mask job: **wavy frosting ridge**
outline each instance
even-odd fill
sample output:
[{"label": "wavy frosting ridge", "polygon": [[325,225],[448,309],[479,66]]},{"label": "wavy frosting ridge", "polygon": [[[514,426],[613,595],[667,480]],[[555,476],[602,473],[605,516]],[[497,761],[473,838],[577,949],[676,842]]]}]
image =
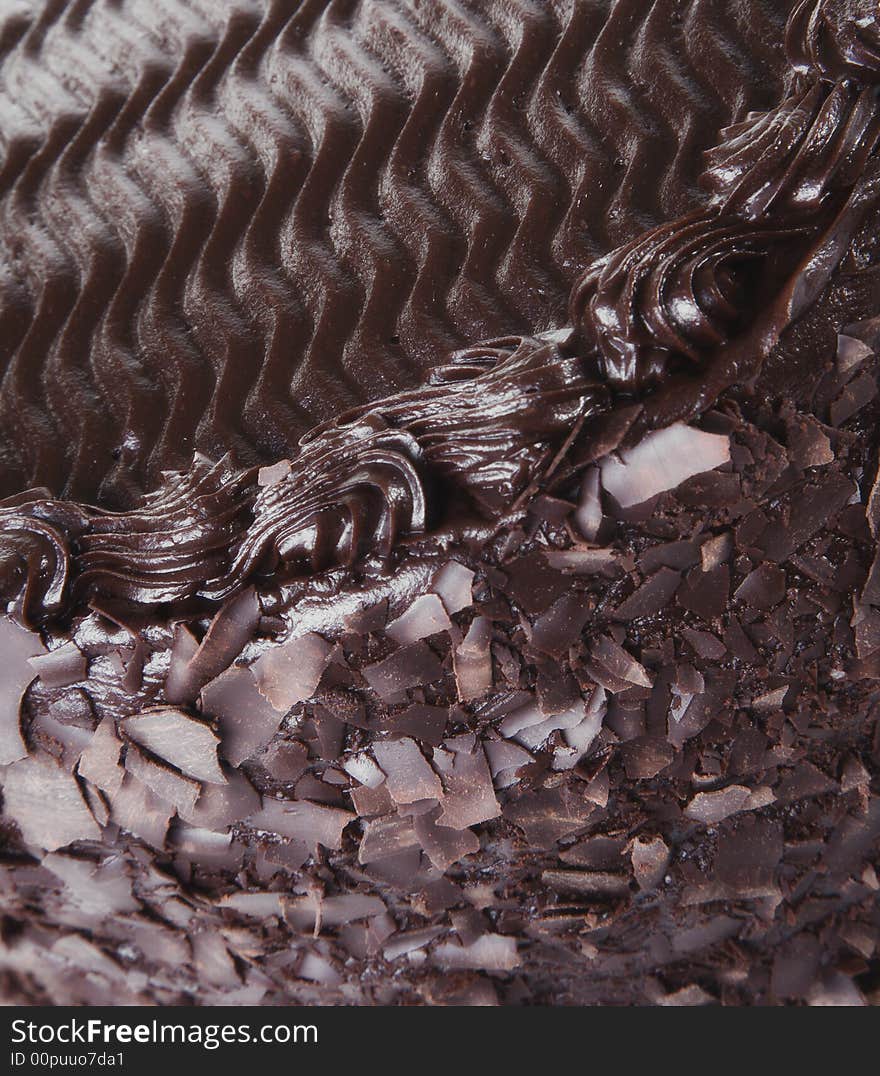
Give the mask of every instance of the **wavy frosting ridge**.
[{"label": "wavy frosting ridge", "polygon": [[697,202],[698,152],[743,106],[765,107],[779,97],[781,59],[775,46],[784,21],[774,0],[748,11],[723,3],[688,2],[683,20],[670,17],[680,0],[307,0],[3,0],[0,20],[0,496],[43,484],[59,495],[129,507],[169,469],[187,469],[195,449],[216,460],[229,451],[244,466],[292,455],[308,429],[355,406],[418,386],[442,357],[481,338],[561,323],[574,277],[585,262]]},{"label": "wavy frosting ridge", "polygon": [[367,554],[387,555],[399,541],[447,524],[463,503],[495,520],[519,509],[593,417],[637,399],[654,425],[671,419],[655,401],[675,396],[675,418],[688,417],[711,405],[724,388],[752,377],[786,328],[824,289],[880,188],[877,42],[880,38],[876,6],[840,0],[811,0],[797,4],[788,22],[787,49],[796,75],[793,92],[775,108],[724,131],[721,145],[708,155],[704,182],[710,193],[709,206],[642,234],[586,268],[569,296],[573,329],[545,338],[513,336],[457,351],[421,387],[348,412],[304,437],[294,457],[268,473],[197,459],[188,474],[167,475],[163,486],[130,512],[117,513],[53,500],[42,491],[0,504],[0,588],[30,623],[46,620],[93,591],[144,603],[170,602],[197,595],[220,599],[251,581],[351,565]]}]

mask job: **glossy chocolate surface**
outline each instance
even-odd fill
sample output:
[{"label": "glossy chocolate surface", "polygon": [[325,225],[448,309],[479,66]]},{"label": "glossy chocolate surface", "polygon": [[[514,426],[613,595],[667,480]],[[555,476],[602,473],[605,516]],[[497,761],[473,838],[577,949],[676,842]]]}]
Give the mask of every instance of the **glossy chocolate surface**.
[{"label": "glossy chocolate surface", "polygon": [[256,0],[6,4],[0,25],[0,266],[0,496],[41,485],[60,495],[122,509],[159,484],[163,469],[186,469],[197,450],[215,460],[231,450],[239,467],[291,456],[301,434],[352,407],[417,385],[454,350],[490,338],[555,329],[564,323],[570,285],[592,258],[702,202],[697,182],[702,152],[716,143],[719,127],[780,99],[785,4],[696,4],[685,10],[672,0],[529,4],[320,0],[294,5]]},{"label": "glossy chocolate surface", "polygon": [[[0,627],[6,661],[0,675],[6,995],[17,1000],[83,1002],[541,1004],[870,1004],[878,995],[880,512],[877,459],[880,281],[876,245],[880,198],[877,8],[866,0],[797,0],[788,15],[775,98],[716,134],[692,185],[677,153],[675,210],[630,228],[570,269],[550,325],[533,309],[528,332],[438,348],[418,385],[388,393],[365,381],[366,402],[334,413],[262,467],[200,456],[118,509],[21,489],[0,505],[0,584],[9,607]],[[603,10],[597,37],[564,34],[551,58],[589,53],[587,97],[622,76],[632,96],[642,89],[639,60],[656,90],[675,67],[673,44],[714,60],[714,85],[741,104],[749,92],[740,66],[724,66],[739,40],[725,6],[694,4],[683,17],[624,3],[576,10],[568,30]],[[388,27],[397,5],[306,5],[297,48],[338,65],[365,33]],[[542,90],[550,86],[538,34],[516,54]],[[539,181],[527,168],[513,201],[526,229]],[[502,78],[494,102],[499,133],[516,95]],[[357,354],[383,378],[390,368],[365,344]],[[632,152],[651,144],[629,112]],[[453,189],[461,176],[444,156],[434,162]],[[507,32],[534,30],[532,15],[518,11]],[[207,86],[194,77],[190,94],[205,108]],[[712,93],[687,93],[698,116]],[[610,230],[614,213],[600,200],[595,213]],[[342,153],[344,124],[324,142]],[[546,246],[529,254],[549,268]]]}]

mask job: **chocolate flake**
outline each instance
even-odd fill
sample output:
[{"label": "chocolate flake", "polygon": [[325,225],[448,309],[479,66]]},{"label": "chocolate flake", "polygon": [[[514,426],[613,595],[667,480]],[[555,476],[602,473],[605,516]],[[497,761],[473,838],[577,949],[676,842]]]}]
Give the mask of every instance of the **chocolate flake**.
[{"label": "chocolate flake", "polygon": [[387,777],[388,790],[397,804],[410,804],[420,800],[442,798],[443,792],[440,780],[427,761],[414,740],[407,738],[374,742],[373,753],[381,769]]},{"label": "chocolate flake", "polygon": [[155,793],[141,781],[127,773],[120,787],[111,797],[111,820],[122,829],[139,838],[154,848],[163,850],[170,821],[175,809],[173,805]]},{"label": "chocolate flake", "polygon": [[685,816],[708,825],[715,824],[744,809],[750,795],[750,789],[739,785],[732,785],[718,791],[697,793],[684,810]]},{"label": "chocolate flake", "polygon": [[121,785],[124,773],[119,761],[122,748],[122,743],[117,735],[114,719],[108,716],[102,719],[93,734],[90,743],[81,754],[77,768],[79,775],[98,788],[111,795],[117,791]]},{"label": "chocolate flake", "polygon": [[311,632],[268,649],[250,667],[259,689],[276,711],[286,713],[296,704],[307,700],[314,695],[330,657],[333,648],[319,635]]},{"label": "chocolate flake", "polygon": [[472,593],[472,588],[474,573],[456,561],[450,561],[436,572],[432,581],[432,589],[441,599],[448,615],[451,616],[470,606],[473,600]]},{"label": "chocolate flake", "polygon": [[233,667],[206,685],[201,694],[201,705],[204,713],[217,719],[220,735],[219,753],[235,767],[254,756],[269,743],[278,730],[281,719],[278,711],[260,691],[250,667]]},{"label": "chocolate flake", "polygon": [[620,621],[628,621],[653,615],[661,611],[674,596],[678,588],[681,577],[679,572],[664,567],[651,576],[617,607],[613,614],[613,619]]},{"label": "chocolate flake", "polygon": [[574,516],[574,521],[582,537],[590,543],[596,540],[603,518],[600,489],[600,470],[596,467],[591,467],[586,470],[581,485],[578,503]]},{"label": "chocolate flake", "polygon": [[465,637],[453,652],[453,667],[458,689],[458,699],[465,702],[477,700],[492,690],[493,683],[492,658],[490,648],[492,636],[492,623],[487,617],[476,616],[472,622]]},{"label": "chocolate flake", "polygon": [[444,748],[434,750],[434,765],[441,775],[445,792],[442,802],[442,811],[438,820],[439,825],[463,830],[501,815],[501,808],[496,798],[490,773],[483,749],[469,734],[444,741]]},{"label": "chocolate flake", "polygon": [[656,889],[663,881],[671,858],[670,851],[662,837],[647,838],[641,836],[634,839],[631,850],[631,861],[635,878],[640,888],[644,890]]},{"label": "chocolate flake", "polygon": [[8,618],[0,617],[0,649],[3,655],[3,660],[0,666],[0,765],[7,765],[25,757],[27,750],[21,735],[20,718],[21,701],[26,690],[37,674],[29,661],[45,654],[46,649],[38,635],[27,630]]},{"label": "chocolate flake", "polygon": [[339,849],[342,844],[342,833],[347,824],[355,820],[356,816],[346,811],[305,801],[295,802],[266,799],[261,810],[247,818],[248,824],[259,830],[277,834],[310,846],[320,844],[329,849]]},{"label": "chocolate flake", "polygon": [[421,846],[419,840],[415,832],[412,819],[396,815],[390,815],[366,821],[358,855],[360,863],[369,864],[395,856],[408,849]]},{"label": "chocolate flake", "polygon": [[162,709],[147,712],[125,719],[121,725],[124,734],[160,758],[170,763],[184,774],[201,781],[220,784],[225,783],[225,778],[218,765],[217,754],[218,739],[209,726],[179,710],[171,709]]},{"label": "chocolate flake", "polygon": [[729,437],[722,435],[707,433],[683,423],[675,424],[647,435],[633,448],[620,451],[617,456],[608,456],[600,462],[602,484],[622,508],[628,508],[644,502],[665,491],[674,489],[688,478],[722,465],[730,460]]},{"label": "chocolate flake", "polygon": [[386,633],[400,645],[407,645],[437,633],[450,630],[451,622],[441,599],[433,594],[420,596],[399,618],[387,625]]},{"label": "chocolate flake", "polygon": [[558,840],[584,828],[595,806],[564,785],[556,788],[544,789],[526,793],[508,805],[503,813],[507,819],[522,829],[530,845],[536,848],[549,848]]},{"label": "chocolate flake", "polygon": [[427,684],[439,679],[443,671],[441,662],[430,648],[423,642],[417,642],[398,650],[380,662],[367,666],[362,670],[365,678],[372,689],[383,699],[388,700],[406,689]]},{"label": "chocolate flake", "polygon": [[55,650],[29,658],[29,663],[43,685],[49,688],[59,688],[69,686],[83,680],[86,674],[87,658],[72,640]]},{"label": "chocolate flake", "polygon": [[768,611],[772,609],[784,599],[786,586],[785,573],[773,564],[763,564],[749,573],[734,593],[734,598],[747,603],[757,610]]},{"label": "chocolate flake", "polygon": [[202,687],[229,666],[250,640],[260,620],[261,610],[255,590],[251,587],[226,602],[215,615],[200,645],[191,654],[191,637],[184,631],[175,638],[175,647],[165,687],[165,696],[171,703],[187,703],[193,701]]},{"label": "chocolate flake", "polygon": [[50,757],[44,755],[36,757],[25,757],[8,766],[3,781],[4,815],[16,822],[27,844],[50,851],[64,847],[78,840],[99,840],[102,834],[83,797],[75,778],[56,764]]}]

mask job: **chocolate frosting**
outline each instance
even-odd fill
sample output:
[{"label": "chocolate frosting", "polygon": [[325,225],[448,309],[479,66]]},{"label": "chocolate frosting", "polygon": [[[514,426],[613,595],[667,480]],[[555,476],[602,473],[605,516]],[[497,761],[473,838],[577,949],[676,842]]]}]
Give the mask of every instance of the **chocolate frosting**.
[{"label": "chocolate frosting", "polygon": [[795,71],[811,77],[817,76],[830,81],[853,78],[865,83],[880,82],[880,29],[877,24],[876,13],[865,0],[798,0],[789,18],[785,40],[787,56]]},{"label": "chocolate frosting", "polygon": [[[342,406],[262,467],[217,452],[163,476],[154,492],[112,512],[103,499],[30,489],[0,504],[0,588],[10,607],[0,622],[0,762],[4,996],[51,1003],[456,1003],[859,1004],[878,1000],[880,576],[880,479],[876,479],[880,302],[875,6],[796,3],[788,26],[789,77],[771,107],[727,128],[705,162],[701,200],[683,199],[662,225],[648,214],[570,268],[568,324],[558,331],[517,332],[462,349],[446,339],[416,388],[395,384],[350,409]],[[633,37],[648,40],[646,66],[675,70],[673,9],[623,0],[610,21],[589,86],[636,94]],[[362,86],[348,61],[395,23],[397,3],[303,4],[301,52],[316,49],[350,87]],[[738,42],[725,4],[709,15],[702,0],[683,19],[688,47],[719,69],[715,85],[732,95],[743,76],[723,67]],[[215,84],[186,68],[178,82],[201,143],[217,151],[216,126],[199,127]],[[522,30],[528,71],[541,67],[530,6],[509,15],[510,37]],[[206,406],[193,365],[187,385],[169,429]],[[80,475],[100,421],[100,406],[70,445]],[[215,77],[253,26],[239,19],[210,69]],[[517,154],[508,182],[526,200],[528,160]],[[198,245],[187,196],[174,230]],[[228,389],[239,352],[232,346],[216,362]],[[349,160],[343,122],[323,144],[334,152]],[[463,177],[446,155],[439,171],[459,196]],[[352,179],[340,218],[350,223],[361,208]],[[201,265],[218,266],[224,246],[216,234]],[[332,289],[325,297],[330,322],[346,305]],[[436,4],[439,22],[471,8]],[[364,111],[387,122],[381,94]],[[278,4],[261,40],[278,33]],[[239,82],[233,104],[254,103]],[[204,279],[189,298],[213,295]],[[757,2],[742,10],[760,25]]]},{"label": "chocolate frosting", "polygon": [[[786,40],[790,59],[804,85],[774,109],[724,131],[721,145],[708,156],[705,182],[712,194],[711,207],[650,230],[589,266],[571,290],[570,311],[574,332],[563,332],[563,343],[524,337],[495,341],[455,353],[422,387],[346,413],[306,435],[284,476],[260,490],[256,470],[237,471],[199,461],[131,511],[109,514],[88,506],[20,496],[0,508],[0,586],[30,624],[63,611],[68,597],[100,593],[141,603],[171,602],[194,596],[221,599],[255,579],[286,578],[355,562],[366,553],[387,555],[398,541],[453,522],[464,497],[469,506],[500,521],[515,509],[524,491],[534,492],[595,415],[640,401],[649,427],[696,416],[733,384],[753,378],[784,330],[824,289],[880,189],[880,160],[873,155],[880,125],[876,88],[853,81],[856,74],[872,83],[880,66],[871,50],[872,4],[797,5],[791,16]],[[656,401],[675,399],[673,414]]]},{"label": "chocolate frosting", "polygon": [[563,323],[570,285],[590,259],[699,204],[699,156],[726,123],[779,99],[783,10],[776,0],[748,5],[632,0],[518,5],[512,17],[508,1],[315,0],[302,4],[249,0],[163,0],[160,12],[131,0],[5,5],[0,15],[0,109],[3,145],[0,201],[0,497],[44,485],[55,495],[123,509],[161,482],[164,470],[188,468],[195,449],[215,460],[230,451],[240,467],[293,455],[304,432],[350,408],[419,386],[451,352],[481,339],[543,331]]}]

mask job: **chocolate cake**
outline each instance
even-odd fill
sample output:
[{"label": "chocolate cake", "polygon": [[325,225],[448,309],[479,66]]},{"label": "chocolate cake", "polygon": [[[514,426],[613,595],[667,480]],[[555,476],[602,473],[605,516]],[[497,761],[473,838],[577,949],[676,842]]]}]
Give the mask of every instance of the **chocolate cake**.
[{"label": "chocolate cake", "polygon": [[0,23],[0,301],[0,513],[3,998],[17,1004],[869,1004],[880,1000],[880,722],[880,592],[877,359],[880,342],[880,16],[873,0],[460,3],[451,2],[94,2],[13,6]]}]

